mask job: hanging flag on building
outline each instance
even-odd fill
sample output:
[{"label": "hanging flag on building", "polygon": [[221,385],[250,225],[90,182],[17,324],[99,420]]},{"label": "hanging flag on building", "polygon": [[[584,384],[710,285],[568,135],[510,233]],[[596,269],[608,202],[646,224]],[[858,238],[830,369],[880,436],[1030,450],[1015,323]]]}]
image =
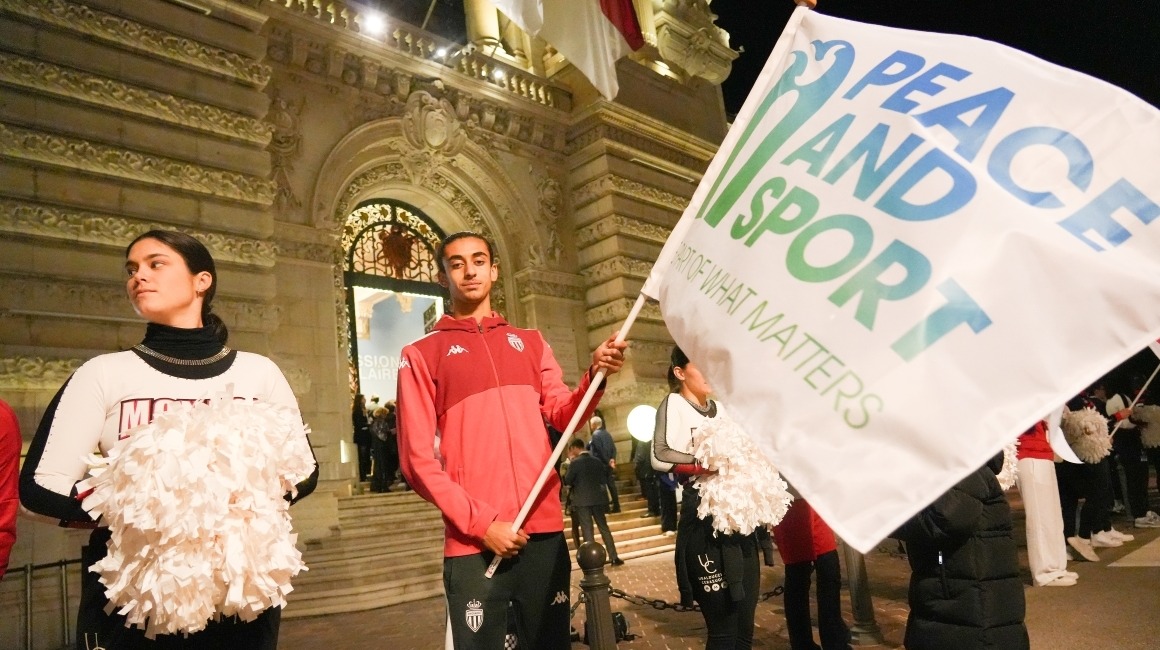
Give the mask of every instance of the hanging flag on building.
[{"label": "hanging flag on building", "polygon": [[492,0],[499,10],[528,33],[542,38],[549,43],[580,71],[610,102],[618,93],[616,61],[644,45],[641,29],[630,0]]},{"label": "hanging flag on building", "polygon": [[798,8],[641,291],[658,300],[670,333],[707,375],[719,395],[783,473],[844,539],[863,552],[1086,385],[1160,335],[1160,112],[1119,88],[995,43],[969,38],[864,25]]}]

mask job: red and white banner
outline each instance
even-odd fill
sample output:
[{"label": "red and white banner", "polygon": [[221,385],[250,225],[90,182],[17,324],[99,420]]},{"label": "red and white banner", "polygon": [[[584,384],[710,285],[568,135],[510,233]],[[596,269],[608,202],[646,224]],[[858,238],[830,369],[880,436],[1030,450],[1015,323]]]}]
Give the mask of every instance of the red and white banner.
[{"label": "red and white banner", "polygon": [[632,0],[492,0],[499,10],[528,33],[542,38],[554,47],[570,62],[610,101],[618,94],[616,61],[643,46],[644,42],[639,23],[632,6]]},{"label": "red and white banner", "polygon": [[841,20],[798,8],[641,291],[658,300],[671,335],[706,375],[725,404],[788,479],[847,542],[863,552],[1084,387],[1160,336],[1160,164],[1160,111],[1119,88],[1001,45],[967,37],[899,30]]}]

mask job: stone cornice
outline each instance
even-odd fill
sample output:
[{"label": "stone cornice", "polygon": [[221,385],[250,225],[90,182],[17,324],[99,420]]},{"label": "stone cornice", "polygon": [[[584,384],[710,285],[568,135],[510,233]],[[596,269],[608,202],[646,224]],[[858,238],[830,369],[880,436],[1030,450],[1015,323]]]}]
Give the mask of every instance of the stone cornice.
[{"label": "stone cornice", "polygon": [[[174,224],[132,219],[43,204],[38,204],[8,199],[0,199],[0,232],[123,248],[126,243],[147,230],[172,228]],[[179,228],[195,236],[209,248],[217,261],[272,268],[275,262],[275,249],[272,243],[256,239],[189,228]]]},{"label": "stone cornice", "polygon": [[275,185],[272,181],[248,175],[211,168],[185,162],[91,142],[86,140],[47,133],[0,123],[0,155],[16,160],[35,162],[120,178],[254,204],[267,207],[274,201]]},{"label": "stone cornice", "polygon": [[[594,329],[614,323],[623,323],[627,318],[636,299],[621,298],[598,306],[588,308],[585,313],[586,324],[589,330]],[[648,321],[663,322],[663,318],[660,311],[659,304],[648,300],[638,316],[638,322]]]},{"label": "stone cornice", "polygon": [[[670,228],[654,224],[618,214],[614,214],[603,218],[584,227],[577,231],[576,238],[576,246],[581,249],[612,236],[626,236],[663,246],[671,232]],[[662,203],[663,207],[673,207],[669,204]]]},{"label": "stone cornice", "polygon": [[174,62],[212,74],[224,76],[258,88],[264,87],[271,75],[269,67],[243,56],[200,43],[194,40],[152,28],[142,24],[64,0],[0,0],[0,10],[102,41],[113,43],[121,47],[143,53],[155,58]]},{"label": "stone cornice", "polygon": [[674,210],[679,214],[683,212],[690,201],[690,197],[685,197],[648,185],[636,180],[613,174],[606,174],[588,182],[573,191],[572,200],[573,209],[577,209],[610,194],[615,194],[631,198],[660,207]]},{"label": "stone cornice", "polygon": [[58,359],[47,359],[39,357],[16,356],[0,358],[0,389],[9,390],[58,390],[75,370],[87,360],[78,358]]},{"label": "stone cornice", "polygon": [[684,168],[690,177],[700,177],[717,151],[718,146],[649,116],[621,105],[604,103],[587,108],[576,117],[568,131],[566,153],[571,155],[597,142],[609,140]]},{"label": "stone cornice", "polygon": [[0,81],[21,87],[165,122],[187,128],[248,142],[264,147],[270,142],[272,126],[260,120],[205,104],[134,86],[116,80],[45,62],[33,60],[0,52]]},{"label": "stone cornice", "polygon": [[521,300],[530,298],[534,296],[547,296],[569,300],[582,303],[585,297],[582,277],[576,275],[551,271],[544,269],[524,269],[515,274],[515,280],[518,296]]},{"label": "stone cornice", "polygon": [[582,274],[589,287],[599,284],[618,277],[626,276],[641,280],[647,279],[652,267],[652,262],[630,258],[622,256],[617,256],[597,263],[582,270]]},{"label": "stone cornice", "polygon": [[[82,282],[70,281],[66,283],[38,277],[0,275],[5,287],[6,303],[14,308],[83,316],[115,319],[130,317],[130,309],[124,287],[120,283]],[[232,330],[269,333],[275,331],[280,324],[281,310],[277,305],[230,299],[219,294],[214,303],[214,310]]]}]

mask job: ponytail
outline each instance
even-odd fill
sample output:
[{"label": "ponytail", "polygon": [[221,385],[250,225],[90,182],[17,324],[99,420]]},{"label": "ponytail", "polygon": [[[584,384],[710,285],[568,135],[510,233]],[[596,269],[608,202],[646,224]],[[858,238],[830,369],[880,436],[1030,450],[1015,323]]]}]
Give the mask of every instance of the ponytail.
[{"label": "ponytail", "polygon": [[203,304],[202,316],[203,326],[210,327],[215,338],[224,345],[227,343],[229,334],[227,326],[219,316],[211,311],[208,303]]}]

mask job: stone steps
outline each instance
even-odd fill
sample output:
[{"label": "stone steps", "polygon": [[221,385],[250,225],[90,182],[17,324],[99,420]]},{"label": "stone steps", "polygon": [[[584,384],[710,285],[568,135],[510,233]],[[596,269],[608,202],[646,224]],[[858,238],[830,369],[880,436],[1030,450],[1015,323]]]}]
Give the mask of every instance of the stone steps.
[{"label": "stone steps", "polygon": [[[412,491],[394,491],[380,494],[369,493],[339,498],[339,525],[335,535],[306,543],[303,552],[309,570],[295,579],[283,616],[291,618],[367,610],[442,595],[442,553],[444,525],[439,511]],[[658,517],[643,517],[646,507],[635,486],[622,479],[619,483],[622,512],[607,515],[620,557],[627,560],[673,550],[674,538],[661,535]],[[575,561],[570,518],[565,518],[565,533],[574,567]]]}]

